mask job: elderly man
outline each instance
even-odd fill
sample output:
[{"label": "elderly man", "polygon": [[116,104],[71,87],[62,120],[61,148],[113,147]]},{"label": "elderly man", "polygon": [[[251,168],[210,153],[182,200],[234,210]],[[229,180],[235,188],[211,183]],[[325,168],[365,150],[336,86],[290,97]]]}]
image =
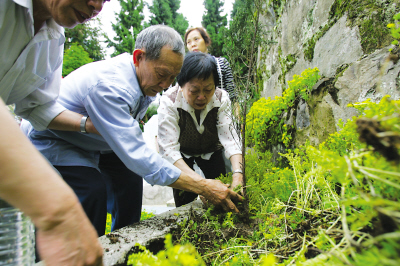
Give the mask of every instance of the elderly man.
[{"label": "elderly man", "polygon": [[[43,259],[50,265],[94,265],[101,264],[102,249],[97,239],[96,232],[85,215],[76,195],[34,148],[20,131],[14,120],[7,111],[4,104],[15,104],[15,113],[31,121],[35,128],[39,130],[50,128],[75,131],[79,129],[79,125],[82,115],[70,111],[56,102],[60,88],[64,35],[64,27],[71,28],[90,19],[100,12],[106,0],[66,0],[62,1],[46,0],[1,0],[0,5],[0,127],[0,197],[30,216],[36,227],[38,248]],[[97,132],[89,120],[86,129],[91,132]]]},{"label": "elderly man", "polygon": [[[107,206],[107,184],[111,183],[109,199],[113,201],[112,213],[113,217],[113,230],[138,221],[140,217],[142,192],[142,177],[151,184],[166,185],[202,195],[215,204],[220,205],[227,211],[238,211],[231,199],[240,201],[242,198],[219,181],[204,179],[195,173],[191,174],[184,173],[146,146],[139,125],[140,119],[145,115],[147,108],[156,94],[169,87],[180,71],[184,56],[184,44],[179,34],[169,26],[157,25],[143,30],[137,37],[133,55],[123,54],[108,60],[88,64],[73,72],[63,80],[59,103],[68,109],[84,115],[82,122],[82,133],[49,130],[40,132],[31,128],[26,130],[29,137],[38,150],[57,168],[67,183],[73,188],[99,235],[104,234]],[[86,134],[84,125],[86,117],[90,117],[101,136],[94,134]]]}]

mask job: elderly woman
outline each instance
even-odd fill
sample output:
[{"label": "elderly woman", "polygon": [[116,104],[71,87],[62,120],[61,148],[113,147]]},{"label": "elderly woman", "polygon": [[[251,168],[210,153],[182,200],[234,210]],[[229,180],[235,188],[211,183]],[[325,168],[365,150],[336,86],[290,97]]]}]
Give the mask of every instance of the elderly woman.
[{"label": "elderly woman", "polygon": [[[198,52],[193,52],[186,55],[181,71],[177,78],[178,84],[167,91],[162,95],[158,112],[159,119],[158,140],[161,155],[184,172],[193,173],[194,161],[199,166],[207,179],[215,179],[222,174],[226,174],[223,156],[223,147],[225,150],[224,154],[230,161],[233,167],[232,189],[242,184],[243,178],[241,169],[242,159],[241,151],[238,146],[239,140],[236,132],[230,130],[231,119],[229,115],[231,104],[228,93],[215,86],[218,82],[218,73],[216,63],[212,56]],[[197,194],[174,189],[174,199],[177,207],[189,203],[196,198]]]}]

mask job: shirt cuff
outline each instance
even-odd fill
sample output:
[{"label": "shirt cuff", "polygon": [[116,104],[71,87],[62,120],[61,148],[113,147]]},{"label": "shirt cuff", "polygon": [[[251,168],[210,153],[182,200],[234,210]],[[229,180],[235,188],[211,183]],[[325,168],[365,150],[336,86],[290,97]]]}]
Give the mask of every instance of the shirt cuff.
[{"label": "shirt cuff", "polygon": [[51,121],[62,112],[66,110],[66,108],[60,104],[55,101],[54,101],[47,103],[48,104],[41,105],[33,109],[32,111],[26,119],[30,121],[35,130],[40,131],[46,130]]},{"label": "shirt cuff", "polygon": [[166,186],[170,185],[176,181],[179,177],[181,174],[181,170],[176,167],[167,161],[163,159],[163,164],[159,171],[150,174],[145,176],[144,178],[149,184],[154,185]]}]

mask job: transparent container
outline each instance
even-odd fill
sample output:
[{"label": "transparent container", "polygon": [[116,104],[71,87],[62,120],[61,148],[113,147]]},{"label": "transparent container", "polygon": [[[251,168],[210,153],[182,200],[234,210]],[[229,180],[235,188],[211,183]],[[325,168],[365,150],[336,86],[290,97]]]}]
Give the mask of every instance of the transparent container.
[{"label": "transparent container", "polygon": [[6,202],[0,198],[0,266],[23,265],[35,265],[35,241],[34,226],[30,219],[19,210],[11,206]]}]

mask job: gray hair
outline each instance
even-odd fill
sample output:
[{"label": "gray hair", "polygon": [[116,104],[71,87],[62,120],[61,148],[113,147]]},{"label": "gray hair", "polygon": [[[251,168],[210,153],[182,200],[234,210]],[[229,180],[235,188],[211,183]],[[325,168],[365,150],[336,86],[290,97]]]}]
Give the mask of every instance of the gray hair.
[{"label": "gray hair", "polygon": [[177,31],[170,27],[165,25],[154,25],[145,29],[138,34],[136,40],[135,45],[135,49],[144,49],[146,53],[146,59],[151,60],[155,60],[159,59],[162,47],[169,46],[173,52],[177,53],[183,56],[185,55],[185,47],[182,38]]}]

